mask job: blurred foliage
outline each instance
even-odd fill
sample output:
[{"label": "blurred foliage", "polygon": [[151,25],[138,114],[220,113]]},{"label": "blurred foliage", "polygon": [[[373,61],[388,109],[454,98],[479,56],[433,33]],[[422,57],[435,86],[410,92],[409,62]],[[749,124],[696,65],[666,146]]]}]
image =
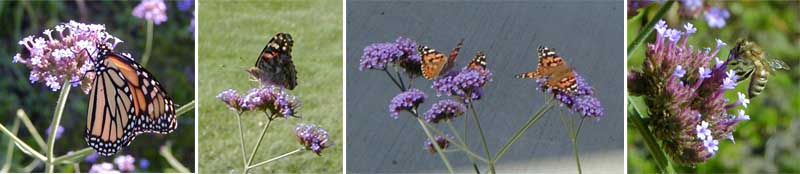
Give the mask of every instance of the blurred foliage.
[{"label": "blurred foliage", "polygon": [[[55,25],[73,20],[84,23],[104,24],[108,32],[124,41],[114,51],[131,53],[134,59],[140,59],[145,47],[146,21],[133,16],[131,11],[140,2],[116,1],[111,2],[59,1],[0,1],[0,18],[3,23],[0,27],[0,44],[0,58],[0,73],[4,74],[0,80],[0,114],[0,123],[9,126],[15,117],[17,108],[27,112],[36,128],[43,134],[51,122],[53,111],[59,92],[53,92],[40,83],[32,84],[28,81],[29,71],[24,65],[11,63],[12,57],[23,49],[17,42],[24,37],[31,35],[42,36],[41,32],[48,28],[52,29]],[[193,34],[187,29],[193,17],[192,10],[182,12],[176,8],[177,1],[166,2],[168,20],[160,25],[155,26],[153,48],[150,61],[147,67],[161,82],[178,106],[194,100],[194,43]],[[194,171],[194,134],[195,124],[193,110],[179,117],[179,129],[168,135],[143,134],[115,156],[99,158],[98,162],[113,162],[113,158],[119,155],[131,154],[138,161],[142,158],[148,159],[151,165],[145,172],[163,172],[174,171],[158,152],[159,147],[169,141],[174,143],[172,152],[180,162]],[[80,90],[72,89],[61,123],[65,130],[61,138],[56,141],[55,155],[65,155],[69,150],[76,150],[88,147],[83,137],[86,122],[87,98]],[[12,161],[12,172],[31,163],[32,158],[26,156],[16,149]],[[25,127],[20,127],[19,137],[31,145],[35,144]],[[72,171],[73,165],[58,165],[56,171]],[[0,144],[4,149],[9,141],[8,136],[2,135],[0,139]],[[84,173],[91,167],[91,163],[81,162],[80,167]],[[0,163],[5,163],[5,149],[0,154]],[[44,170],[44,165],[39,165],[33,172]]]},{"label": "blurred foliage", "polygon": [[[199,124],[203,125],[198,134],[198,141],[200,164],[199,173],[241,173],[243,167],[240,147],[239,132],[235,114],[216,98],[217,94],[226,89],[235,89],[241,94],[260,84],[249,80],[250,75],[245,71],[254,65],[262,49],[277,32],[290,33],[294,40],[292,56],[297,71],[298,87],[289,93],[298,96],[302,104],[298,111],[303,118],[276,119],[271,125],[254,160],[254,164],[293,150],[300,147],[293,130],[298,123],[312,123],[324,128],[330,133],[330,140],[336,145],[322,151],[321,157],[308,151],[250,169],[251,173],[338,173],[342,171],[343,130],[342,123],[343,95],[343,85],[342,69],[343,65],[342,2],[333,0],[323,1],[304,0],[306,1],[236,1],[232,2],[206,1],[198,2],[200,22],[198,44],[198,68],[202,70],[198,72],[204,83],[198,83],[199,111]],[[263,117],[263,113],[247,112],[242,115],[242,125],[244,132],[246,154],[249,156],[267,120]]]},{"label": "blurred foliage", "polygon": [[[752,100],[746,111],[752,120],[739,123],[734,134],[736,143],[726,140],[720,142],[720,151],[708,161],[694,166],[675,166],[678,173],[715,173],[719,172],[734,173],[795,173],[800,172],[800,166],[797,165],[800,160],[800,131],[800,90],[800,1],[746,1],[706,2],[707,5],[727,8],[731,14],[726,26],[720,29],[710,29],[702,15],[695,19],[680,18],[677,13],[678,5],[674,5],[665,18],[671,28],[682,28],[683,23],[692,23],[699,30],[689,38],[689,43],[698,49],[716,46],[715,39],[718,38],[729,44],[718,55],[721,59],[728,58],[728,51],[738,38],[747,38],[760,44],[769,57],[782,60],[793,68],[789,71],[781,71],[771,74],[765,92]],[[658,169],[646,148],[639,132],[635,128],[628,126],[628,173],[656,173]],[[639,15],[628,17],[628,43],[633,40],[645,23],[651,20],[660,20],[651,18],[662,4],[654,3],[649,6],[641,9]],[[640,68],[644,59],[644,48],[639,48],[628,61],[628,68]],[[736,100],[736,92],[746,93],[748,80],[743,82],[734,90],[725,94],[729,99]],[[646,43],[652,43],[655,36],[651,35]]]}]

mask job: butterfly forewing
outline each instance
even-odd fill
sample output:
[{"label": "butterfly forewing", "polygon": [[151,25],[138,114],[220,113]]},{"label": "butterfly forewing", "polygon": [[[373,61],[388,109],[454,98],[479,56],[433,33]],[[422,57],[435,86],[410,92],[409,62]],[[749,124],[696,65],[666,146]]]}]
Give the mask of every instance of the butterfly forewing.
[{"label": "butterfly forewing", "polygon": [[463,38],[461,40],[448,56],[438,51],[427,46],[421,45],[418,48],[418,50],[421,54],[422,62],[421,66],[423,77],[430,80],[434,79],[444,74],[448,71],[454,67],[454,63],[460,51],[463,46]]},{"label": "butterfly forewing", "polygon": [[291,90],[297,86],[297,72],[293,63],[291,53],[293,45],[293,40],[290,34],[286,33],[277,33],[267,44],[262,51],[258,58],[254,68],[248,70],[250,73],[265,85],[278,85]]}]

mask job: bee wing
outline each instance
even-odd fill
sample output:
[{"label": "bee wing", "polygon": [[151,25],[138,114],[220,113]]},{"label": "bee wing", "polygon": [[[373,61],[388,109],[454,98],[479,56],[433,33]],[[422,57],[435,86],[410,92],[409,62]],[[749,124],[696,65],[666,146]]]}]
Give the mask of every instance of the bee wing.
[{"label": "bee wing", "polygon": [[770,69],[771,71],[775,71],[780,69],[789,70],[791,70],[790,69],[789,65],[782,61],[778,59],[766,58],[765,61],[771,68]]}]

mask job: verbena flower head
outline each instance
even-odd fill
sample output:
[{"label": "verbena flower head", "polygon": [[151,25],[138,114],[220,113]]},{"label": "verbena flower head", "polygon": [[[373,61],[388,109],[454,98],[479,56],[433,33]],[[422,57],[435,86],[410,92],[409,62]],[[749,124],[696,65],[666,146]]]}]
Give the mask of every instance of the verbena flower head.
[{"label": "verbena flower head", "polygon": [[305,150],[310,150],[320,156],[321,151],[326,148],[332,145],[329,141],[329,136],[328,132],[324,129],[313,124],[301,124],[296,125],[295,132],[296,136],[301,145],[302,145],[307,149]]},{"label": "verbena flower head", "polygon": [[415,88],[411,88],[405,92],[403,92],[394,97],[389,105],[390,116],[395,119],[399,118],[399,112],[404,110],[408,111],[419,106],[419,104],[423,103],[427,96],[425,93]]},{"label": "verbena flower head", "polygon": [[150,161],[146,159],[142,158],[144,159],[140,159],[139,162],[139,166],[141,169],[145,169],[149,168],[150,164]]},{"label": "verbena flower head", "polygon": [[119,156],[114,159],[114,162],[119,170],[125,172],[131,172],[135,170],[136,169],[135,164],[135,158],[130,155],[121,155],[123,156]]},{"label": "verbena flower head", "polygon": [[242,110],[242,98],[235,90],[231,89],[228,89],[223,91],[216,96],[216,98],[227,104],[228,108],[232,110],[237,111]]},{"label": "verbena flower head", "polygon": [[377,43],[372,44],[364,48],[362,57],[361,57],[359,69],[362,71],[366,69],[383,70],[387,68],[392,63],[402,68],[410,76],[417,76],[421,75],[421,57],[416,50],[417,46],[416,42],[410,39],[402,37],[398,37],[395,42]]},{"label": "verbena flower head", "polygon": [[[439,146],[440,149],[444,150],[448,148],[450,143],[448,139],[453,139],[451,135],[445,135],[448,137],[439,136],[441,135],[436,135],[434,138]],[[426,139],[423,144],[423,148],[433,154],[436,153],[436,150],[434,146],[433,142],[430,141],[430,139]]]},{"label": "verbena flower head", "polygon": [[656,1],[657,0],[628,0],[627,6],[628,4],[628,9],[627,14],[629,18],[634,16],[638,15],[639,11],[639,9],[646,7],[652,3]]},{"label": "verbena flower head", "polygon": [[466,108],[463,104],[453,100],[447,99],[445,100],[441,100],[433,105],[424,115],[425,120],[430,123],[437,123],[443,120],[453,119],[454,118],[463,115],[466,110]]},{"label": "verbena flower head", "polygon": [[[692,32],[677,32],[667,27],[666,22],[661,21],[655,27],[657,31],[656,42],[647,45],[646,59],[641,69],[630,71],[628,81],[630,95],[643,96],[649,110],[651,121],[649,126],[653,128],[655,136],[662,142],[664,148],[674,161],[683,164],[692,164],[704,162],[716,153],[720,139],[733,139],[732,133],[736,124],[746,118],[726,113],[728,110],[741,105],[742,101],[732,103],[724,96],[724,92],[734,88],[736,78],[735,73],[726,70],[726,63],[710,64],[712,59],[716,59],[718,51],[726,44],[719,39],[715,49],[695,50],[692,45],[687,46],[687,41]],[[675,72],[685,70],[685,73]],[[676,39],[675,33],[679,33]]]},{"label": "verbena flower head", "polygon": [[457,73],[444,76],[435,80],[433,83],[432,88],[436,89],[438,95],[444,94],[450,96],[456,96],[462,99],[466,103],[471,101],[478,100],[482,97],[482,87],[492,80],[491,78],[492,74],[488,69],[474,69],[466,67]]},{"label": "verbena flower head", "polygon": [[404,54],[399,48],[398,50],[397,44],[393,43],[376,43],[365,47],[362,55],[359,69],[363,71],[365,69],[370,69],[383,70],[387,67],[390,62],[392,62]]},{"label": "verbena flower head", "polygon": [[114,165],[110,163],[99,163],[101,164],[96,164],[92,165],[89,171],[89,173],[119,173],[121,172],[114,169]]},{"label": "verbena flower head", "polygon": [[[64,132],[64,128],[63,127],[59,125],[56,130],[55,139],[59,139],[63,133]],[[50,136],[51,128],[53,127],[48,127],[45,131],[47,132],[45,132],[48,137]]]},{"label": "verbena flower head", "polygon": [[70,83],[74,86],[81,85],[83,92],[88,93],[91,89],[91,83],[94,79],[94,73],[87,73],[87,71],[92,70],[94,66],[91,54],[96,52],[96,43],[110,44],[112,48],[122,41],[107,33],[104,25],[79,23],[71,20],[70,22],[57,25],[53,29],[45,29],[43,33],[44,37],[30,36],[24,38],[17,43],[24,48],[24,51],[16,54],[11,62],[23,64],[31,70],[29,78],[31,83],[40,82],[44,84],[53,91],[59,91],[64,83]]},{"label": "verbena flower head", "polygon": [[543,90],[544,92],[552,94],[562,105],[570,109],[571,111],[579,114],[585,118],[601,118],[604,114],[604,109],[598,99],[594,95],[593,87],[579,74],[575,72],[577,88],[577,92],[573,93],[570,93],[547,87],[546,85],[549,78],[547,77],[537,78],[536,82],[538,85],[538,89]]},{"label": "verbena flower head", "polygon": [[726,9],[718,7],[710,7],[706,13],[705,14],[705,18],[707,23],[710,28],[721,28],[725,26],[726,24],[726,19],[730,17],[730,13]]},{"label": "verbena flower head", "polygon": [[166,6],[163,0],[144,0],[132,10],[132,14],[133,16],[150,21],[157,25],[167,20],[166,10],[167,10]]},{"label": "verbena flower head", "polygon": [[189,10],[193,7],[194,1],[195,0],[179,0],[176,5],[179,10],[181,11],[185,11]]},{"label": "verbena flower head", "polygon": [[687,18],[692,19],[698,16],[704,9],[704,4],[703,0],[679,0],[678,3],[680,4],[679,9],[679,13],[682,17],[686,17]]},{"label": "verbena flower head", "polygon": [[286,118],[290,116],[296,117],[300,117],[297,111],[301,104],[297,97],[290,94],[284,89],[282,87],[269,85],[271,86],[261,86],[250,90],[240,101],[242,108],[248,110],[262,110],[266,109],[277,115]]},{"label": "verbena flower head", "polygon": [[92,152],[92,153],[86,156],[84,160],[85,161],[89,163],[93,163],[96,162],[99,157],[99,154],[96,152]]}]

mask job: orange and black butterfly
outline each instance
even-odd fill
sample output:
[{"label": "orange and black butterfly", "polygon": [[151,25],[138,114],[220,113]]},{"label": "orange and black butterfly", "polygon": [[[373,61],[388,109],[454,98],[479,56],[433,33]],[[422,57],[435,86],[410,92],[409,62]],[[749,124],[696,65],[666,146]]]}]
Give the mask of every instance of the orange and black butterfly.
[{"label": "orange and black butterfly", "polygon": [[424,78],[432,80],[438,77],[447,73],[455,64],[455,60],[457,57],[459,52],[463,45],[463,38],[457,45],[451,52],[447,57],[442,53],[438,51],[427,46],[419,45],[418,50],[421,54],[422,63],[421,66],[422,73]]},{"label": "orange and black butterfly", "polygon": [[481,71],[486,69],[487,65],[486,58],[485,54],[481,51],[479,51],[473,59],[468,63],[467,68]]},{"label": "orange and black butterfly", "polygon": [[149,133],[167,134],[177,129],[177,123],[173,101],[161,85],[152,74],[130,58],[114,52],[105,44],[98,44],[99,53],[94,62],[94,68],[90,72],[94,73],[96,77],[92,85],[92,90],[89,96],[89,104],[87,118],[87,128],[84,136],[87,143],[101,155],[109,156],[114,154],[124,147],[128,146],[138,134]]},{"label": "orange and black butterfly", "polygon": [[263,49],[256,62],[254,67],[247,70],[252,76],[263,84],[268,85],[276,85],[281,86],[292,91],[297,85],[297,72],[293,63],[291,53],[292,52],[293,40],[290,34],[286,33],[277,33],[267,44]]},{"label": "orange and black butterfly", "polygon": [[547,78],[546,87],[555,89],[566,93],[573,94],[577,92],[577,84],[575,72],[572,68],[567,65],[566,61],[553,50],[547,47],[539,47],[538,49],[539,63],[537,69],[533,71],[516,75],[515,78]]}]

